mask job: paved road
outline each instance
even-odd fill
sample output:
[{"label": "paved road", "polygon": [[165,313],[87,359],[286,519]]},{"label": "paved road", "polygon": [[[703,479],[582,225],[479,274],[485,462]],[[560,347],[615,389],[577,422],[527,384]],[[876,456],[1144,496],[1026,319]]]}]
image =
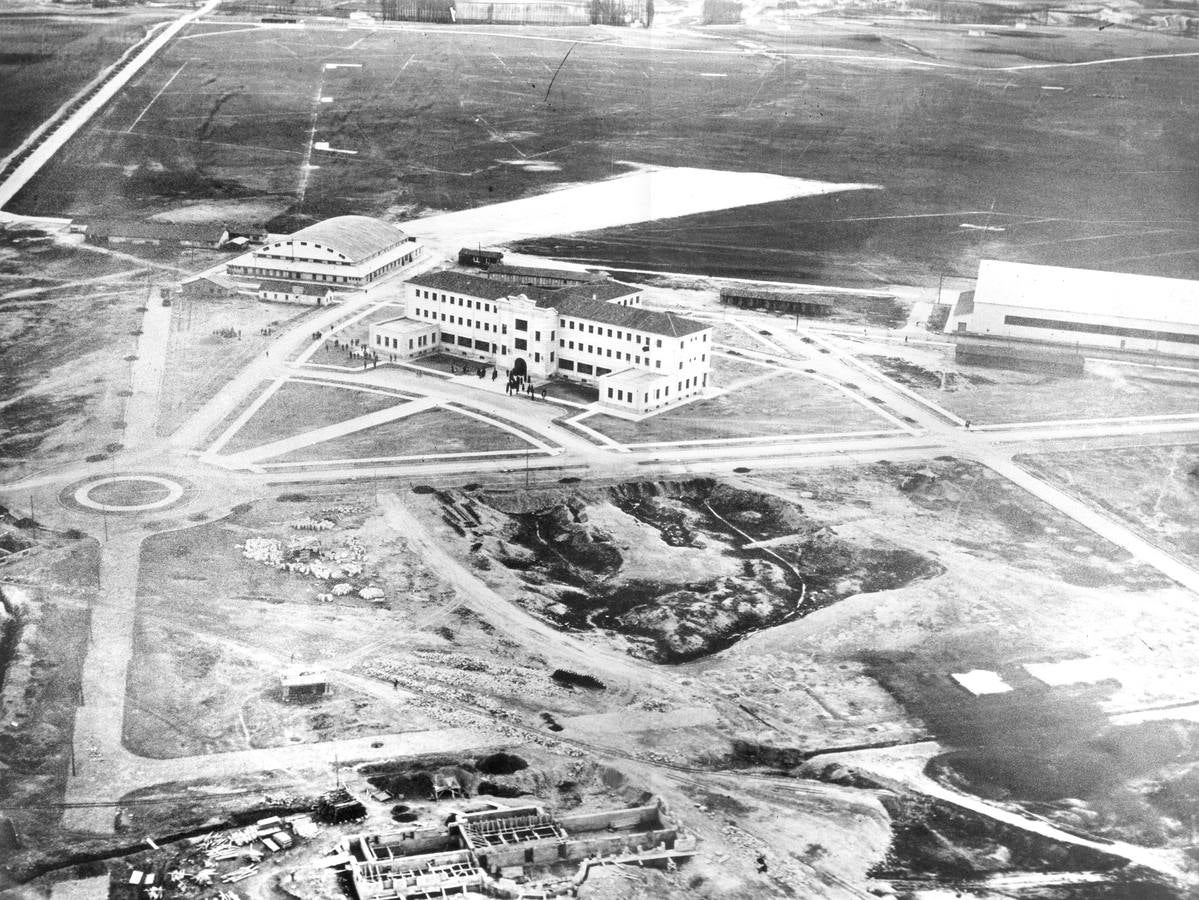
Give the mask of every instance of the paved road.
[{"label": "paved road", "polygon": [[162,305],[161,287],[155,285],[150,291],[136,352],[137,358],[133,364],[131,374],[131,394],[126,401],[124,443],[127,448],[139,449],[155,441],[161,388],[165,370],[172,307]]},{"label": "paved road", "polygon": [[[982,463],[1070,518],[1198,593],[1199,573],[1114,519],[1033,476],[1011,460],[1020,448],[1102,436],[1124,441],[1154,429],[1158,434],[1199,435],[1199,417],[1030,424],[965,431],[955,416],[858,361],[827,335],[808,335],[831,352],[813,358],[798,334],[776,333],[762,352],[785,366],[801,363],[836,383],[856,382],[898,416],[911,418],[917,425],[904,431],[741,444],[620,449],[590,440],[554,422],[562,408],[431,377],[418,379],[391,367],[351,372],[297,368],[292,362],[310,343],[310,336],[377,308],[381,294],[365,291],[341,306],[318,311],[279,336],[266,354],[252,361],[170,439],[155,439],[152,426],[162,359],[149,344],[169,320],[151,304],[144,340],[146,352],[134,374],[135,398],[149,407],[145,416],[130,420],[130,450],[112,463],[73,465],[0,488],[0,493],[40,491],[38,503],[53,508],[55,492],[70,480],[119,469],[183,473],[200,489],[193,506],[213,514],[249,499],[268,484],[382,476],[478,478],[481,473],[519,470],[523,466],[510,460],[442,460],[429,465],[363,466],[258,475],[217,470],[187,454],[267,382],[319,371],[322,379],[396,388],[423,394],[429,404],[454,402],[485,418],[508,420],[562,449],[554,459],[530,461],[530,469],[553,481],[565,471],[594,476],[659,476],[727,470],[744,465],[759,468],[847,465],[882,459],[918,459],[948,453]],[[330,765],[333,759],[368,758],[489,745],[497,736],[473,729],[446,729],[275,749],[241,751],[177,760],[147,760],[125,751],[121,740],[126,672],[131,658],[140,544],[147,532],[136,518],[115,526],[102,555],[100,595],[93,618],[95,639],[84,662],[84,700],[75,727],[75,753],[79,774],[68,784],[68,802],[111,801],[136,788],[179,779],[226,776],[282,766],[304,768]],[[605,652],[561,634],[500,597],[443,548],[393,494],[383,494],[380,504],[390,525],[455,586],[462,602],[515,638],[567,663],[574,662],[627,682],[652,676],[646,667],[624,655]],[[111,831],[111,807],[68,809],[64,824],[82,831]],[[999,820],[1036,831],[1053,826],[1030,824],[1015,813],[969,798],[945,797]],[[1172,873],[1169,859],[1132,847],[1123,855]],[[57,512],[58,519],[97,534],[102,524],[84,514]],[[946,790],[933,782],[911,781],[912,788],[940,797]],[[264,450],[249,455],[263,462]],[[312,433],[294,446],[312,442]]]},{"label": "paved road", "polygon": [[[142,535],[132,528],[121,528],[114,522],[114,532],[101,546],[100,585],[97,599],[92,608],[88,648],[81,675],[83,702],[76,712],[74,735],[74,754],[78,776],[67,780],[66,803],[86,802],[112,795],[111,783],[128,784],[123,775],[134,757],[124,748],[122,739],[127,671],[132,656]],[[106,833],[112,830],[112,809],[79,808],[66,810],[62,824],[67,829]]]}]

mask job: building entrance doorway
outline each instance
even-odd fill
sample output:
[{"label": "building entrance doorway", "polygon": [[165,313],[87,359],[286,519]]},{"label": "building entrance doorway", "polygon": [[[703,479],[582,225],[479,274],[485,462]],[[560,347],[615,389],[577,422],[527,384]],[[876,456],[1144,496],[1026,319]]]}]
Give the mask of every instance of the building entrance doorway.
[{"label": "building entrance doorway", "polygon": [[517,358],[514,363],[512,371],[512,376],[522,377],[527,375],[527,365],[524,358]]}]

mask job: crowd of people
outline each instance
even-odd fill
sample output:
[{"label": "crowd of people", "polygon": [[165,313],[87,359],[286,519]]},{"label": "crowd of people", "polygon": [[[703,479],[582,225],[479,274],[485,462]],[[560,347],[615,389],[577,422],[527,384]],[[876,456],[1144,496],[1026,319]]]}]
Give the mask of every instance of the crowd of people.
[{"label": "crowd of people", "polygon": [[[350,360],[362,359],[364,368],[376,368],[380,360],[380,356],[357,338],[346,342],[337,339],[325,340],[326,349],[344,350]],[[527,395],[531,399],[536,400],[539,392],[541,401],[547,399],[547,387],[543,384],[538,388],[527,375],[518,375],[509,373],[506,385],[506,394],[513,396]],[[500,374],[498,368],[494,366],[451,363],[449,369],[451,375],[463,375],[472,374],[481,379],[485,379],[490,368],[492,382],[496,381]],[[317,331],[311,335],[316,342],[322,339],[322,332]],[[389,361],[394,363],[396,359],[394,354],[389,354]],[[415,367],[418,375],[422,374],[420,367]]]}]

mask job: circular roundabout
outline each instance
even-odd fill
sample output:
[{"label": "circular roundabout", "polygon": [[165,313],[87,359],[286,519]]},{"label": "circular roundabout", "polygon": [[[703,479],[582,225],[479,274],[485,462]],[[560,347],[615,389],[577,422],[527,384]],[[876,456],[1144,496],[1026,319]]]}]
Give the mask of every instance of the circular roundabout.
[{"label": "circular roundabout", "polygon": [[64,505],[81,511],[105,514],[125,515],[159,511],[178,505],[194,493],[189,483],[182,479],[154,474],[116,474],[107,476],[91,478],[69,486],[59,496]]}]

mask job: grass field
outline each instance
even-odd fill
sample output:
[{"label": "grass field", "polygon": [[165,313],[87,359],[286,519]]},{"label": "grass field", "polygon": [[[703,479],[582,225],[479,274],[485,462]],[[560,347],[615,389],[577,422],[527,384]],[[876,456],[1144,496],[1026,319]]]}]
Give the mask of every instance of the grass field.
[{"label": "grass field", "polygon": [[21,467],[38,468],[55,462],[78,461],[123,440],[125,399],[129,390],[130,364],[134,355],[151,273],[130,262],[41,242],[25,243],[27,234],[13,228],[0,233],[0,372],[0,464],[14,478]]},{"label": "grass field", "polygon": [[[872,362],[886,373],[954,413],[975,423],[1006,423],[1199,413],[1199,375],[1183,372],[1166,371],[1089,361],[1085,375],[1076,376],[1030,373],[956,364],[950,357],[913,347],[893,346],[886,357],[872,357]],[[941,371],[947,372],[946,390],[940,390]]]},{"label": "grass field", "polygon": [[[157,430],[160,435],[169,435],[209,399],[238,371],[263,351],[273,338],[260,332],[265,327],[283,327],[316,310],[312,308],[260,302],[256,299],[239,295],[231,299],[211,300],[174,298],[173,303],[166,366],[162,383]],[[218,332],[228,330],[239,331],[238,337],[228,337]]]},{"label": "grass field", "polygon": [[1199,565],[1199,453],[1194,446],[1154,446],[1018,456],[1018,462],[1040,476],[1113,513],[1147,538],[1184,558],[1190,565]]},{"label": "grass field", "polygon": [[698,441],[778,435],[832,433],[889,430],[895,426],[831,386],[803,376],[781,373],[775,377],[711,399],[699,401],[635,422],[601,414],[587,417],[582,423],[622,443],[633,444],[673,441]]},{"label": "grass field", "polygon": [[290,380],[265,402],[225,446],[223,452],[234,453],[407,402],[407,397],[391,393],[357,390],[332,384],[317,384]]},{"label": "grass field", "polygon": [[374,628],[399,633],[410,623],[408,590],[439,597],[441,585],[393,535],[378,535],[364,561],[364,582],[382,584],[404,601],[394,608],[346,596],[329,605],[316,602],[315,595],[330,584],[247,560],[237,546],[251,536],[270,536],[286,540],[299,534],[288,523],[310,515],[333,516],[339,528],[322,534],[319,543],[338,548],[363,537],[363,527],[372,527],[372,515],[352,498],[331,497],[313,504],[265,502],[233,519],[152,537],[144,546],[138,593],[138,624],[129,681],[125,741],[133,751],[160,758],[430,727],[433,723],[419,711],[396,700],[386,703],[338,685],[327,700],[290,704],[279,702],[278,675],[294,661],[331,667],[361,646],[363,634]]},{"label": "grass field", "polygon": [[[614,229],[577,240],[540,240],[531,250],[629,265],[857,284],[934,283],[940,274],[972,275],[980,255],[1187,275],[1199,271],[1191,234],[1199,212],[1193,202],[1199,95],[1187,88],[1194,61],[1179,58],[1068,68],[1026,68],[1194,49],[1185,39],[1130,31],[1045,28],[971,38],[961,27],[909,22],[810,21],[800,30],[777,35],[754,30],[611,32],[598,47],[593,29],[533,29],[493,34],[470,28],[385,28],[373,32],[321,24],[298,29],[200,24],[171,46],[15,202],[21,211],[85,214],[161,211],[202,199],[218,217],[223,204],[266,198],[290,204],[277,228],[349,211],[401,218],[527,196],[561,184],[593,181],[623,171],[622,161],[721,168],[882,186]],[[552,73],[572,45],[571,55],[546,96]],[[310,150],[314,140],[355,155]],[[1004,232],[971,231],[961,224],[1001,226]]]},{"label": "grass field", "polygon": [[420,412],[408,417],[318,444],[308,446],[271,459],[267,463],[354,459],[494,451],[531,449],[531,444],[504,430],[449,410],[438,409]]},{"label": "grass field", "polygon": [[124,50],[142,38],[153,24],[174,18],[179,10],[134,8],[101,10],[74,6],[67,11],[60,7],[51,11],[43,6],[6,4],[0,20],[0,124],[0,157],[16,148],[23,139],[104,68],[117,60]]},{"label": "grass field", "polygon": [[713,353],[712,358],[711,381],[716,387],[729,388],[747,379],[759,377],[770,373],[776,370],[769,366],[752,361],[746,358],[718,353]]}]

